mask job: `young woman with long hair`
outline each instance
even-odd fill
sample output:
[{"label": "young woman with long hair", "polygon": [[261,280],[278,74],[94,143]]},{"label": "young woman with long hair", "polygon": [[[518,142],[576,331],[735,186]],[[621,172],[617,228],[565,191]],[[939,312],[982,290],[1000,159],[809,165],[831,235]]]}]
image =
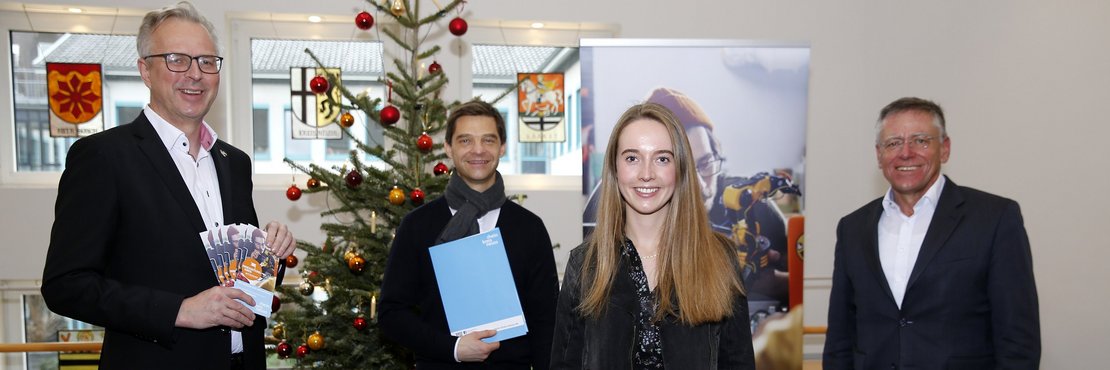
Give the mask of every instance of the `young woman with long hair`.
[{"label": "young woman with long hair", "polygon": [[558,304],[552,358],[552,369],[754,369],[747,303],[739,276],[739,264],[728,238],[711,230],[701,196],[694,160],[684,129],[673,113],[659,104],[645,103],[630,107],[618,120],[610,137],[604,160],[596,228],[585,243],[571,251]]}]

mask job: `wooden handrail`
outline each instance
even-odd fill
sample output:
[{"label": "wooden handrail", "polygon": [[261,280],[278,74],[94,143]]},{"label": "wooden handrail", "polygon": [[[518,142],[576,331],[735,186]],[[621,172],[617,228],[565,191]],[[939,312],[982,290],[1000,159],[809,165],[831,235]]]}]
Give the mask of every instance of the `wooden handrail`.
[{"label": "wooden handrail", "polygon": [[102,346],[102,342],[42,342],[38,343],[0,343],[0,353],[13,352],[97,352],[101,350]]},{"label": "wooden handrail", "polygon": [[[102,342],[43,342],[39,343],[0,343],[0,353],[17,352],[93,352],[100,351],[102,347]],[[828,328],[824,326],[805,326],[803,329],[803,335],[825,334]]]},{"label": "wooden handrail", "polygon": [[827,326],[803,326],[803,335],[826,334],[827,330]]},{"label": "wooden handrail", "polygon": [[[103,344],[102,342],[42,342],[40,343],[0,343],[0,353],[9,352],[98,352]],[[828,329],[828,327],[803,327],[800,332],[809,336],[809,334],[824,334]]]}]

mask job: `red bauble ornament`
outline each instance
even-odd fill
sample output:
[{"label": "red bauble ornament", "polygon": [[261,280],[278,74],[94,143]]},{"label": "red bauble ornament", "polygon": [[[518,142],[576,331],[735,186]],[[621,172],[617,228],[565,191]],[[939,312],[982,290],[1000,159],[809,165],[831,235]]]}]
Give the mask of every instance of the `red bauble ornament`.
[{"label": "red bauble ornament", "polygon": [[362,331],[368,327],[368,321],[364,316],[360,315],[354,319],[352,323],[353,327],[358,331]]},{"label": "red bauble ornament", "polygon": [[292,352],[292,346],[288,343],[283,340],[276,346],[276,352],[279,358],[284,359],[288,358]]},{"label": "red bauble ornament", "polygon": [[391,104],[380,111],[380,122],[385,125],[392,125],[399,121],[400,117],[400,110]]},{"label": "red bauble ornament", "polygon": [[355,120],[354,116],[349,112],[343,112],[339,119],[339,122],[342,127],[348,128],[352,126]]},{"label": "red bauble ornament", "polygon": [[365,11],[362,11],[356,15],[355,19],[355,23],[358,28],[362,30],[367,30],[371,28],[374,23],[374,19],[371,14]]},{"label": "red bauble ornament", "polygon": [[364,258],[355,254],[348,262],[348,266],[350,270],[354,273],[359,273],[363,272],[366,266],[366,262]]},{"label": "red bauble ornament", "polygon": [[410,193],[410,199],[414,205],[421,205],[424,201],[425,197],[425,193],[419,188],[414,188]]},{"label": "red bauble ornament", "polygon": [[356,170],[351,170],[345,177],[345,181],[347,186],[352,189],[358,187],[362,183],[363,179],[362,175]]},{"label": "red bauble ornament", "polygon": [[301,198],[301,194],[302,196],[302,192],[295,184],[290,186],[287,190],[286,194],[287,198],[291,201],[295,201]]},{"label": "red bauble ornament", "polygon": [[296,356],[299,358],[303,358],[307,356],[311,351],[307,345],[299,345],[296,351]]},{"label": "red bauble ornament", "polygon": [[434,175],[438,176],[441,175],[448,173],[449,171],[448,167],[443,163],[439,162],[434,166],[433,171]]},{"label": "red bauble ornament", "polygon": [[289,268],[293,268],[297,266],[299,262],[299,260],[296,256],[291,254],[292,255],[287,256],[284,261],[286,267]]},{"label": "red bauble ornament", "polygon": [[314,178],[311,178],[307,180],[306,184],[307,188],[312,189],[318,188],[320,185],[320,181]]},{"label": "red bauble ornament", "polygon": [[437,74],[441,72],[442,71],[442,67],[438,62],[434,61],[433,62],[428,68],[428,72],[431,74]]},{"label": "red bauble ornament", "polygon": [[465,34],[468,29],[468,25],[466,21],[460,17],[456,17],[449,22],[448,28],[451,33],[456,36],[461,36]]},{"label": "red bauble ornament", "polygon": [[308,277],[307,277],[309,281],[314,283],[319,282],[320,278],[319,277],[319,273],[316,271],[311,271],[308,273]]},{"label": "red bauble ornament", "polygon": [[274,294],[272,301],[271,309],[272,313],[275,313],[280,309],[281,303],[279,296],[275,295]]},{"label": "red bauble ornament", "polygon": [[433,144],[432,138],[428,135],[426,133],[422,133],[416,140],[416,147],[421,151],[426,153],[432,150]]},{"label": "red bauble ornament", "polygon": [[326,92],[329,88],[329,83],[327,79],[323,76],[317,75],[310,80],[310,90],[317,94],[322,94]]}]

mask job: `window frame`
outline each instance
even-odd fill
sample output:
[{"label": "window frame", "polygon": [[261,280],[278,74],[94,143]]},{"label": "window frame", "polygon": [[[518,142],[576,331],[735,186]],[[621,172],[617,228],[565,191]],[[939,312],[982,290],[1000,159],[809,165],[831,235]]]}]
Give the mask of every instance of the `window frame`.
[{"label": "window frame", "polygon": [[[253,138],[254,124],[238,124],[238,122],[253,122],[253,86],[251,55],[252,40],[258,38],[266,39],[332,41],[379,41],[377,32],[352,32],[353,26],[349,21],[349,17],[325,16],[323,21],[318,23],[307,22],[302,16],[275,14],[237,14],[229,17],[229,36],[231,46],[227,52],[231,65],[225,59],[225,69],[232,71],[229,80],[231,85],[230,102],[231,107],[251,106],[252,110],[231,109],[231,122],[237,123],[229,125],[230,143],[239,148],[250,148],[246,152],[250,155],[254,167]],[[260,173],[256,170],[253,175],[255,189],[283,189],[289,186],[290,173],[299,184],[306,180],[308,176],[290,167],[287,173]],[[284,159],[284,153],[278,158],[276,143],[271,142],[271,161]],[[313,140],[310,145],[314,150],[325,152],[326,143]],[[396,27],[386,22],[378,21],[373,27]],[[383,51],[388,56],[390,46],[387,41],[383,46]],[[385,67],[387,72],[392,68],[391,63],[386,63]],[[275,127],[271,121],[271,130]]]},{"label": "window frame", "polygon": [[[253,109],[251,84],[250,38],[272,38],[352,41],[357,40],[378,41],[379,32],[353,32],[349,15],[327,15],[322,23],[310,23],[297,14],[229,13],[226,29],[218,29],[221,54],[227,56],[220,87],[223,96],[215,101],[207,120],[222,138],[253,156],[253,124]],[[550,23],[543,29],[530,28],[531,22],[515,21],[468,20],[471,27],[462,39],[445,33],[427,40],[426,46],[437,44],[444,48],[436,58],[446,66],[472,66],[472,54],[452,51],[474,44],[577,46],[580,38],[617,37],[619,26],[611,24]],[[23,8],[0,7],[0,32],[7,36],[12,31],[92,33],[131,35],[136,33],[146,10],[127,8],[104,8],[73,15],[60,5],[36,5]],[[55,187],[62,172],[17,172],[15,143],[14,106],[12,94],[11,49],[10,40],[0,44],[0,66],[6,71],[0,75],[0,118],[4,120],[0,134],[0,176],[0,187],[48,188]],[[540,175],[508,175],[505,180],[510,187],[523,190],[567,190],[580,188],[580,176]],[[451,81],[443,94],[444,100],[469,99],[472,91],[472,71],[468,68],[447,68],[443,69]],[[289,175],[256,174],[254,183],[258,189],[282,189],[288,186]],[[400,48],[387,41],[383,46],[387,60],[400,53]],[[385,19],[380,19],[374,27],[398,27]],[[386,63],[387,72],[393,69],[392,63]]]},{"label": "window frame", "polygon": [[[0,51],[3,55],[0,62],[0,107],[0,148],[0,187],[41,188],[51,188],[56,187],[61,175],[61,171],[34,172],[30,171],[18,172],[15,138],[15,104],[13,100],[13,83],[10,33],[14,31],[31,32],[84,33],[93,33],[123,35],[134,35],[138,30],[144,11],[123,8],[95,9],[79,14],[74,14],[67,11],[66,6],[56,5],[28,5],[24,8],[0,7],[0,32],[5,40],[0,43]],[[114,105],[104,109],[115,109]]]}]

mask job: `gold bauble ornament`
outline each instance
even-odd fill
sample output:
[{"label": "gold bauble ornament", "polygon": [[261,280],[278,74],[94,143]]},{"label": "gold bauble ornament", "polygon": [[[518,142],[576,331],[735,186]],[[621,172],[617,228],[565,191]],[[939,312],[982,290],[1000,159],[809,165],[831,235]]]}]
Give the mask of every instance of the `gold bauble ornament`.
[{"label": "gold bauble ornament", "polygon": [[364,258],[358,255],[354,255],[348,262],[348,266],[350,270],[354,273],[359,273],[363,272],[366,266],[366,262]]},{"label": "gold bauble ornament", "polygon": [[342,127],[348,128],[352,126],[355,120],[354,116],[349,112],[343,112],[339,119],[339,122]]},{"label": "gold bauble ornament", "polygon": [[354,251],[354,249],[349,249],[344,255],[344,261],[349,263],[352,258],[358,255]]},{"label": "gold bauble ornament", "polygon": [[324,348],[325,344],[325,340],[323,336],[318,330],[308,337],[307,344],[309,348],[315,351]]},{"label": "gold bauble ornament", "polygon": [[299,292],[303,295],[307,296],[313,294],[314,290],[314,285],[307,281],[303,281],[299,286]]},{"label": "gold bauble ornament", "polygon": [[278,339],[284,339],[284,325],[279,323],[273,327],[272,332],[272,336]]},{"label": "gold bauble ornament", "polygon": [[390,11],[394,16],[400,17],[404,15],[406,9],[404,0],[393,0],[390,7]]},{"label": "gold bauble ornament", "polygon": [[405,194],[398,186],[394,186],[392,190],[389,193],[388,197],[391,204],[396,205],[402,205],[405,201]]}]

